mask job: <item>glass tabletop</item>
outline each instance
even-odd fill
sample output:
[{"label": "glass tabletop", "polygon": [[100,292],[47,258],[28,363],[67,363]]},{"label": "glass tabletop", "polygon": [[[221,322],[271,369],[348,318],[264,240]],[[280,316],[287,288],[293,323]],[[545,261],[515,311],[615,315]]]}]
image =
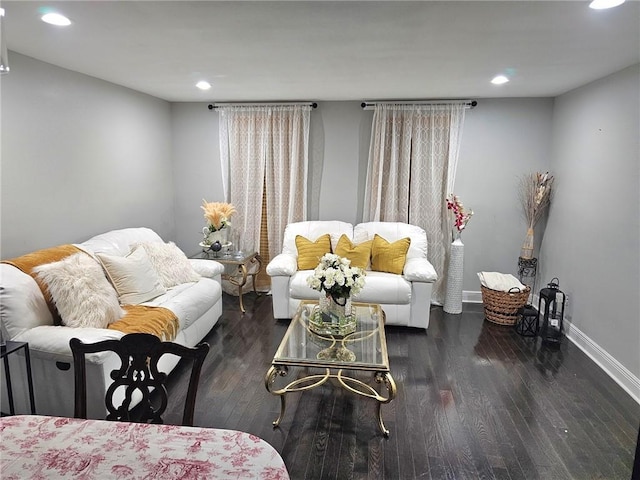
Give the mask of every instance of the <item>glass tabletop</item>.
[{"label": "glass tabletop", "polygon": [[318,306],[318,301],[302,301],[273,359],[273,364],[300,366],[312,366],[322,368],[340,368],[358,370],[389,371],[389,366],[384,326],[384,313],[379,305],[353,302],[356,318],[356,331],[343,337],[315,333],[309,329],[309,319],[314,309]]}]

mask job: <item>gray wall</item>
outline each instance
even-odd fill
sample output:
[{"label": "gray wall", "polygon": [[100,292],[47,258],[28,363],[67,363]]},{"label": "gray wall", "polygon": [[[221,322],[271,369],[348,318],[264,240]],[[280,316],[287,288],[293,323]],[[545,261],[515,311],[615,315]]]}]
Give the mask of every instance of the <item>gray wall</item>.
[{"label": "gray wall", "polygon": [[173,177],[176,195],[176,232],[175,243],[189,255],[197,253],[201,248],[197,245],[202,239],[202,229],[204,225],[203,211],[199,208],[203,200],[211,202],[224,201],[221,173],[218,133],[218,114],[208,109],[206,104],[198,103],[174,103],[171,108],[172,126],[172,153],[174,173]]},{"label": "gray wall", "polygon": [[140,93],[11,52],[11,73],[2,77],[1,89],[2,107],[0,256],[8,258],[41,248],[84,240],[91,236],[114,228],[147,225],[170,239],[174,232],[174,211],[170,132],[170,103]]},{"label": "gray wall", "polygon": [[[465,256],[463,290],[477,292],[481,289],[476,272],[493,271],[516,274],[518,259],[527,228],[518,197],[518,187],[521,176],[527,173],[550,170],[553,99],[481,99],[476,108],[467,111],[465,120],[455,186],[455,193],[460,196],[465,206],[475,211],[462,236],[465,247]],[[544,232],[544,222],[537,227],[538,244]]]},{"label": "gray wall", "polygon": [[556,98],[554,114],[553,168],[557,183],[556,193],[551,207],[541,255],[542,278],[559,277],[561,289],[569,296],[568,313],[571,323],[636,376],[640,377],[639,269],[640,265],[640,146],[639,142],[640,122],[640,66],[632,67]]},{"label": "gray wall", "polygon": [[315,211],[317,205],[318,215],[310,218],[326,220],[333,219],[355,224],[361,221],[366,179],[366,169],[371,131],[372,111],[363,111],[359,102],[320,102],[317,110],[312,112],[313,121],[322,124],[324,151],[324,156],[311,158],[315,165],[321,165],[322,175],[319,198],[313,198],[312,205]]}]

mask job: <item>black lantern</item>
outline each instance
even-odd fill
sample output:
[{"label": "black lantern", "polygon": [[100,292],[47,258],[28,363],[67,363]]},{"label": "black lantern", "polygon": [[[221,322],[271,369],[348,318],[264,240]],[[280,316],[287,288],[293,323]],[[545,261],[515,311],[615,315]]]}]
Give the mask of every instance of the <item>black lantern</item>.
[{"label": "black lantern", "polygon": [[560,343],[562,338],[563,330],[563,322],[566,297],[564,293],[559,290],[559,282],[558,278],[553,278],[546,288],[541,289],[539,296],[538,313],[542,316],[542,326],[540,334],[543,342]]},{"label": "black lantern", "polygon": [[531,291],[530,296],[524,306],[520,308],[518,318],[515,325],[515,329],[518,334],[527,337],[536,337],[538,334],[538,312],[534,306],[529,302],[529,298],[533,299],[535,287],[537,270],[537,258],[526,259],[519,256],[518,263],[518,276],[521,283],[530,287]]},{"label": "black lantern", "polygon": [[538,311],[532,305],[526,304],[518,310],[519,317],[516,322],[515,329],[519,335],[527,337],[536,337],[538,334]]}]

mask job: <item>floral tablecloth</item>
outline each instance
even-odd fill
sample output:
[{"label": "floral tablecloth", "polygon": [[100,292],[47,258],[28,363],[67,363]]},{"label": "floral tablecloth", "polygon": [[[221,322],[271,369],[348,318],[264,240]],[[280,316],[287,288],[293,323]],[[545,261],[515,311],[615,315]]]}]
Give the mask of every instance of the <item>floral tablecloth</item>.
[{"label": "floral tablecloth", "polygon": [[27,415],[0,418],[0,478],[4,480],[57,478],[55,479],[160,479],[164,480],[179,479],[255,479],[284,480],[289,479],[283,460],[273,447],[260,438],[243,432],[220,429],[113,422]]}]

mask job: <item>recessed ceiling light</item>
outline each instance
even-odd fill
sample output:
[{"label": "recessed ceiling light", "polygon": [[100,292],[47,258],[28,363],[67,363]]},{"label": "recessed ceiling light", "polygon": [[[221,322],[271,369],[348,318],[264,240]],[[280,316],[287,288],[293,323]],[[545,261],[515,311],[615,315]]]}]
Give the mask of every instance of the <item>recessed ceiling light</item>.
[{"label": "recessed ceiling light", "polygon": [[505,83],[509,82],[509,78],[503,75],[496,75],[491,81],[492,84],[497,85],[505,84]]},{"label": "recessed ceiling light", "polygon": [[589,7],[596,10],[605,9],[616,7],[620,5],[626,1],[624,0],[594,0],[590,3]]},{"label": "recessed ceiling light", "polygon": [[199,81],[196,85],[196,87],[202,90],[208,90],[211,88],[211,84],[209,82],[203,81]]},{"label": "recessed ceiling light", "polygon": [[71,24],[71,21],[66,17],[60,14],[56,13],[47,13],[41,17],[42,21],[49,24],[59,26],[67,26]]}]

